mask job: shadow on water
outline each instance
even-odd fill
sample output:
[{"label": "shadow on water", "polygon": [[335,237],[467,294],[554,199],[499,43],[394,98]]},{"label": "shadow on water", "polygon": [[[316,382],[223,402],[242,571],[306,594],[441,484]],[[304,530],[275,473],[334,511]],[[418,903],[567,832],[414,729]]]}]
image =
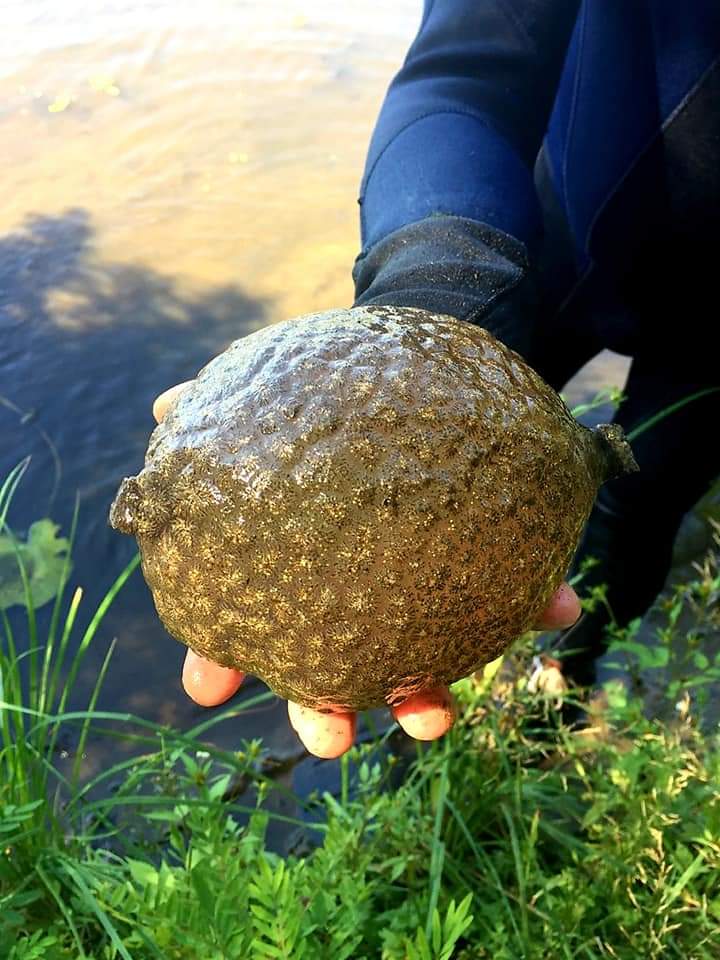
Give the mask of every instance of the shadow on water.
[{"label": "shadow on water", "polygon": [[[108,528],[107,512],[121,478],[140,469],[152,423],[151,404],[157,393],[174,383],[191,378],[206,361],[236,339],[266,324],[269,304],[233,285],[199,293],[183,292],[178,281],[137,264],[101,261],[95,254],[92,222],[86,212],[75,208],[58,217],[30,216],[18,230],[0,240],[0,476],[30,453],[32,462],[13,503],[9,521],[18,532],[42,516],[50,515],[68,534],[76,495],[81,503],[71,588],[81,584],[84,591],[81,619],[86,621],[135,549],[134,541]],[[75,703],[83,705],[111,637],[119,640],[101,701],[103,708],[136,712],[154,720],[182,724],[197,719],[201,712],[180,693],[177,678],[183,650],[162,630],[141,575],[135,574],[117,599],[86,662]],[[276,721],[274,708],[253,724],[252,736]],[[50,605],[41,610],[41,626],[49,619]],[[12,618],[19,624],[22,618],[15,607]]]},{"label": "shadow on water", "polygon": [[[155,394],[172,383],[193,376],[200,366],[231,341],[267,323],[267,304],[232,285],[199,294],[182,293],[176,280],[131,263],[109,263],[96,260],[92,246],[93,232],[86,212],[73,209],[61,217],[29,217],[20,230],[0,240],[0,367],[3,398],[25,413],[20,419],[7,405],[3,427],[2,468],[20,458],[34,442],[25,427],[29,419],[43,428],[59,450],[64,476],[63,493],[79,491],[83,502],[107,486],[109,496],[123,469],[133,470],[140,466],[151,422],[150,407]],[[26,480],[23,499],[36,509],[51,494],[52,478],[45,462],[35,464],[35,475]],[[36,462],[50,453],[47,449],[32,449]]]},{"label": "shadow on water", "polygon": [[[30,216],[18,230],[0,240],[0,477],[29,453],[33,459],[11,507],[10,525],[21,534],[38,518],[50,515],[68,535],[76,496],[80,507],[69,592],[82,585],[83,598],[76,639],[115,578],[135,553],[135,541],[115,532],[107,525],[108,510],[121,478],[140,469],[153,423],[150,405],[157,394],[168,386],[193,377],[202,365],[234,340],[268,323],[271,304],[232,285],[198,293],[183,291],[177,279],[129,262],[107,262],[95,255],[93,223],[85,210],[73,209],[60,216]],[[83,709],[110,641],[118,640],[98,708],[134,714],[184,729],[212,715],[188,700],[178,684],[183,650],[163,629],[142,576],[136,571],[116,599],[86,659],[70,708]],[[242,738],[262,737],[272,756],[303,758],[299,743],[288,725],[285,702],[275,698],[213,728],[212,739],[220,747],[235,749]],[[339,786],[339,761],[321,762],[308,758],[282,774],[303,795],[316,788],[336,791]],[[96,741],[89,740],[84,768],[88,777],[135,749],[118,739]],[[239,702],[265,688],[251,677],[241,691]],[[39,611],[40,637],[49,622],[52,603]],[[23,611],[15,606],[10,616],[23,637]],[[62,746],[67,765],[73,761],[73,743],[67,739]],[[389,719],[379,710],[374,718],[380,726]]]}]

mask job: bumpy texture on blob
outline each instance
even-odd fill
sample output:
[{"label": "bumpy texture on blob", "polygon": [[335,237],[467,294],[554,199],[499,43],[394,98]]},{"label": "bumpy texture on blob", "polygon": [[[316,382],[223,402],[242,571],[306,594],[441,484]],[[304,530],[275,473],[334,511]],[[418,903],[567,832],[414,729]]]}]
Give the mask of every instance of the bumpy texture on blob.
[{"label": "bumpy texture on blob", "polygon": [[559,396],[514,353],[478,326],[411,308],[371,307],[330,311],[270,326],[234,343],[201,371],[152,435],[142,473],[123,482],[110,514],[113,526],[138,537],[145,576],[164,625],[179,640],[218,663],[258,675],[278,694],[307,706],[358,709],[399,702],[415,692],[457,680],[499,655],[516,636],[532,627],[565,575],[600,482],[633,466],[631,452],[614,426],[593,432],[576,422]]}]

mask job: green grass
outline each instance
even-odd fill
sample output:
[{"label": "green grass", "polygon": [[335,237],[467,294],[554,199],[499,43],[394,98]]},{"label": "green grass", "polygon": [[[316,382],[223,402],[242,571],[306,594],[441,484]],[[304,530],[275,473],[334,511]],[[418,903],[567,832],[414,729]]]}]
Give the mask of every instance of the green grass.
[{"label": "green grass", "polygon": [[[533,641],[523,637],[501,663],[455,686],[462,712],[454,730],[437,743],[418,749],[400,785],[388,789],[399,760],[392,754],[393,731],[355,749],[340,762],[340,794],[296,798],[263,772],[261,741],[241,741],[237,751],[222,751],[206,741],[215,724],[250,709],[271,694],[243,699],[185,733],[97,707],[99,689],[112,661],[109,649],[85,710],[67,709],[78,672],[109,607],[138,564],[136,559],[123,570],[82,633],[75,635],[82,591],[68,592],[69,553],[47,633],[40,636],[22,550],[17,551],[27,610],[20,638],[3,612],[0,675],[0,959],[285,958],[374,960],[597,958],[716,960],[720,955],[720,756],[717,729],[703,732],[697,715],[710,684],[720,681],[720,661],[704,652],[702,638],[717,622],[720,577],[715,553],[667,601],[654,647],[638,645],[634,625],[614,638],[640,679],[648,670],[669,671],[666,697],[683,704],[671,723],[648,719],[641,702],[614,686],[595,736],[573,734],[559,724],[546,699],[527,690],[525,667]],[[94,739],[122,737],[135,753],[84,781],[79,760],[90,731]],[[273,819],[309,832],[311,853],[282,858],[268,848],[267,831]],[[0,533],[25,466],[21,464],[0,487]],[[281,791],[315,823],[274,812],[272,801]],[[75,760],[64,774],[59,767],[57,745],[70,737]],[[690,615],[696,636],[679,646],[678,624]],[[243,777],[250,790],[233,789]]]}]

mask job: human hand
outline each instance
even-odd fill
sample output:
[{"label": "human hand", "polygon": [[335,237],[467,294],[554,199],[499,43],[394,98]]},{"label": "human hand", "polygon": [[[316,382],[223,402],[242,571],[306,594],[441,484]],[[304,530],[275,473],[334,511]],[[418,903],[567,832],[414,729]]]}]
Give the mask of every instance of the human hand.
[{"label": "human hand", "polygon": [[[355,712],[322,712],[288,701],[288,716],[291,725],[308,751],[321,758],[336,758],[352,747],[355,736],[357,717]],[[392,716],[408,735],[418,740],[433,740],[443,735],[453,724],[456,714],[455,701],[448,687],[439,687],[415,695],[391,708]],[[183,688],[190,698],[202,706],[217,706],[236,694],[246,675],[241,671],[221,666],[187,649],[182,674]],[[571,586],[564,582],[554,594],[536,625],[537,629],[561,629],[572,625],[581,613],[579,599]],[[153,405],[153,414],[157,422],[161,422],[189,381],[170,388],[157,397]]]}]

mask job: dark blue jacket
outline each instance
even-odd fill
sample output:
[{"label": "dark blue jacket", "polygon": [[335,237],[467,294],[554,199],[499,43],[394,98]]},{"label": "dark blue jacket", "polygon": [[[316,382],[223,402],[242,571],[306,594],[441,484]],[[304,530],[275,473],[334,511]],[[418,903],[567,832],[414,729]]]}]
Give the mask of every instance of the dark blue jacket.
[{"label": "dark blue jacket", "polygon": [[[709,0],[426,0],[421,27],[402,67],[389,88],[371,142],[360,197],[363,250],[355,266],[357,303],[388,302],[425,306],[484,324],[525,352],[537,315],[541,324],[563,314],[599,343],[632,353],[639,339],[682,310],[697,323],[707,297],[715,294],[720,213],[720,1]],[[518,329],[518,315],[525,313],[525,327]]]}]

